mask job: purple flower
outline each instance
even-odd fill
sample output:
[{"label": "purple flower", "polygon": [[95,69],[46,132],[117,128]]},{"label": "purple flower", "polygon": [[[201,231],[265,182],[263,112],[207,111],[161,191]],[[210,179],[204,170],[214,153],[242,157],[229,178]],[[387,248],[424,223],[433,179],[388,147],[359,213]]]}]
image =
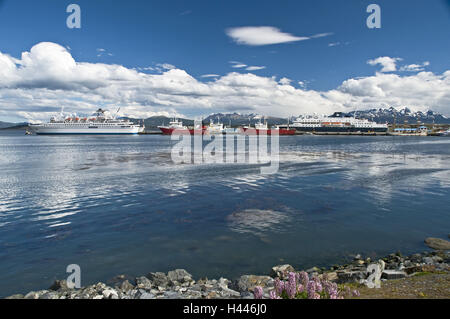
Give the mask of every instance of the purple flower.
[{"label": "purple flower", "polygon": [[275,289],[278,295],[281,295],[285,288],[285,283],[278,278],[276,278],[274,283],[275,287]]},{"label": "purple flower", "polygon": [[303,285],[301,284],[300,283],[297,287],[297,291],[298,293],[302,293],[304,290],[305,289]]},{"label": "purple flower", "polygon": [[273,291],[270,291],[269,295],[270,299],[280,299],[282,298],[278,296],[275,290],[271,290]]},{"label": "purple flower", "polygon": [[263,297],[263,288],[259,286],[255,287],[253,294],[254,293],[255,300],[256,299],[262,299]]},{"label": "purple flower", "polygon": [[321,283],[319,282],[321,281],[316,281],[315,284],[315,290],[320,293],[322,292],[323,288]]},{"label": "purple flower", "polygon": [[309,281],[306,287],[307,291],[308,299],[314,299],[316,291],[315,290],[315,282],[313,281]]},{"label": "purple flower", "polygon": [[307,286],[307,285],[309,281],[309,277],[307,273],[303,271],[298,274],[298,281],[305,286]]},{"label": "purple flower", "polygon": [[352,294],[354,297],[359,297],[360,295],[359,291],[358,290],[354,290],[353,289]]}]

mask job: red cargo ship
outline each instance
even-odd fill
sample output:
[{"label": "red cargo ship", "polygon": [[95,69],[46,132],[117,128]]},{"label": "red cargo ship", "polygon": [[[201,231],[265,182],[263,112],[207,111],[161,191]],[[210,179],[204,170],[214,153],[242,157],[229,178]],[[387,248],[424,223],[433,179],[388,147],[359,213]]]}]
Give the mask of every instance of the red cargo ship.
[{"label": "red cargo ship", "polygon": [[206,127],[204,126],[193,129],[187,127],[182,124],[182,121],[177,121],[179,120],[175,119],[169,123],[169,126],[158,126],[158,127],[162,132],[165,135],[171,135],[176,131],[175,133],[179,135],[185,135],[189,134],[192,135],[196,134],[200,134],[204,135],[206,131]]},{"label": "red cargo ship", "polygon": [[277,127],[269,129],[267,123],[262,123],[260,122],[255,124],[255,127],[246,126],[242,128],[244,134],[249,135],[258,135],[263,134],[270,135],[274,134],[275,135],[277,134],[281,136],[282,135],[295,135],[296,131],[295,129]]}]

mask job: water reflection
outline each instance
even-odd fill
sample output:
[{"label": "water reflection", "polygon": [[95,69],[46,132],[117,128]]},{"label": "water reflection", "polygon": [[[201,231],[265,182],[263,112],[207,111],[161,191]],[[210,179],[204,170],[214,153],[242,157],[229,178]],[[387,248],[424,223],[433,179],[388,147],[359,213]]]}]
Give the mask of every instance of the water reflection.
[{"label": "water reflection", "polygon": [[268,232],[273,233],[281,232],[285,231],[290,219],[289,215],[283,212],[270,210],[251,209],[235,212],[226,217],[230,229],[234,232],[245,234],[246,233],[260,236]]}]

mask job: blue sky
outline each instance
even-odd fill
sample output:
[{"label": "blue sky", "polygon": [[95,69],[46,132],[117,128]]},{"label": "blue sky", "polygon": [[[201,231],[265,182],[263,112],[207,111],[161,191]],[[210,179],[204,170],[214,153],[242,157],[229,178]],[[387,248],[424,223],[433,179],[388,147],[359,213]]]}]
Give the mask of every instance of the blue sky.
[{"label": "blue sky", "polygon": [[[156,74],[169,70],[157,65],[167,64],[184,71],[200,83],[211,83],[232,72],[240,74],[253,74],[263,79],[289,79],[293,89],[313,90],[319,94],[336,90],[347,80],[373,77],[384,65],[366,63],[379,57],[399,58],[394,74],[402,78],[418,74],[405,70],[408,65],[425,65],[419,70],[442,76],[450,67],[450,2],[441,0],[427,1],[296,1],[292,0],[274,1],[215,1],[208,0],[120,1],[95,0],[83,1],[40,0],[36,1],[6,0],[0,2],[0,52],[20,60],[22,52],[28,52],[35,45],[42,42],[51,42],[66,48],[76,62],[87,62],[95,64],[119,65],[145,73]],[[215,111],[252,110],[251,104],[233,107],[226,103],[219,103],[213,99],[198,102],[207,106],[197,108],[193,100],[181,105],[183,101],[164,101],[138,98],[132,101],[126,100],[116,101],[109,95],[106,104],[121,104],[142,112],[169,112],[195,116]],[[327,35],[302,41],[263,45],[251,45],[241,44],[227,34],[227,30],[239,27],[271,27],[295,37],[309,37],[320,34]],[[81,29],[66,28],[66,8],[71,2],[81,6]],[[382,29],[368,29],[366,8],[371,2],[381,6]],[[56,102],[45,109],[42,101],[22,111],[31,114],[55,108]],[[24,118],[11,107],[0,113],[0,118]],[[445,113],[450,108],[446,93],[445,98],[434,107]],[[260,111],[269,112],[270,107],[263,107]],[[73,95],[71,101],[83,100]],[[212,73],[217,77],[201,77]],[[246,67],[235,68],[238,62]],[[34,95],[37,88],[33,87],[30,92]],[[297,112],[292,106],[287,112]],[[99,100],[92,98],[87,104]],[[349,99],[343,106],[352,104]],[[185,95],[192,96],[192,89]],[[0,103],[6,100],[4,93]],[[445,75],[441,82],[448,81]],[[89,108],[73,104],[78,108]],[[22,85],[19,90],[27,90]]]}]

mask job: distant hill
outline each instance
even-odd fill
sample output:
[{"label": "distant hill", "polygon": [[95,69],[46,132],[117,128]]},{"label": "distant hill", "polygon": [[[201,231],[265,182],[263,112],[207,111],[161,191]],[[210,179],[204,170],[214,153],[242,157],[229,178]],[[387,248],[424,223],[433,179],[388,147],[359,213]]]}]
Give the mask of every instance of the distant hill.
[{"label": "distant hill", "polygon": [[[145,126],[147,130],[155,129],[159,126],[165,125],[169,125],[169,122],[173,119],[163,116],[155,116],[145,119],[144,122]],[[181,119],[177,119],[183,121],[183,125],[192,126],[194,125],[194,120],[179,118]],[[137,119],[129,118],[121,118],[123,119],[127,119],[135,123],[141,123],[141,120]]]},{"label": "distant hill", "polygon": [[218,113],[212,114],[205,118],[204,121],[206,123],[210,123],[211,120],[215,122],[219,121],[228,126],[234,126],[232,127],[248,125],[249,123],[253,125],[261,120],[262,121],[266,121],[270,126],[280,124],[287,124],[288,119],[286,117],[285,119],[277,117],[265,116],[254,114],[245,114],[233,113],[229,114]]},{"label": "distant hill", "polygon": [[14,123],[4,122],[0,121],[0,129],[8,129],[23,128],[29,125],[27,124],[29,123]]}]

